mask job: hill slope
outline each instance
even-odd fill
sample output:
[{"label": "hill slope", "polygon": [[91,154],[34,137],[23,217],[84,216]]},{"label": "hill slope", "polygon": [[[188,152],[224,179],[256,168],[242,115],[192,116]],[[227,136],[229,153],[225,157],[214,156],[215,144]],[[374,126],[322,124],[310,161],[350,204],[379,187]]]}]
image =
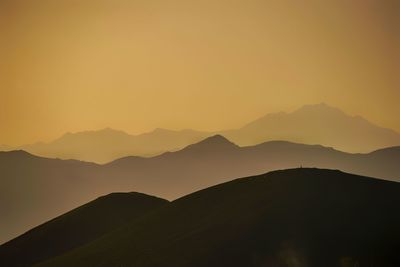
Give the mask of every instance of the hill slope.
[{"label": "hill slope", "polygon": [[97,183],[95,178],[91,175],[98,167],[94,164],[81,162],[41,158],[22,151],[12,151],[10,152],[0,152],[0,209],[1,213],[0,228],[0,244],[40,224],[66,212],[91,200],[99,196],[110,192],[104,192],[98,188],[102,185],[93,186]]},{"label": "hill slope", "polygon": [[169,199],[173,199],[209,186],[228,181],[233,177],[244,177],[278,169],[292,168],[301,166],[340,169],[347,172],[393,180],[400,180],[400,147],[389,148],[366,154],[351,154],[338,151],[331,148],[278,141],[264,143],[256,146],[240,147],[220,136],[214,136],[196,144],[191,145],[182,150],[165,154],[151,158],[127,157],[105,165],[99,165],[77,161],[40,158],[21,151],[11,152],[0,152],[0,209],[4,215],[0,221],[0,243],[8,240],[44,222],[93,199],[98,196],[113,192],[130,191],[137,191]]},{"label": "hill slope", "polygon": [[400,247],[400,215],[397,211],[400,204],[400,183],[385,181],[343,173],[339,171],[304,168],[272,172],[264,175],[240,179],[203,190],[174,201],[160,210],[85,246],[59,257],[39,265],[40,267],[61,266],[128,266],[145,267],[166,266],[181,267],[259,266],[295,267],[300,266],[316,267],[321,266],[371,266],[390,267],[399,266],[400,258],[398,251]]},{"label": "hill slope", "polygon": [[167,201],[154,197],[138,193],[114,193],[99,198],[52,220],[33,229],[15,239],[0,246],[0,266],[30,266],[35,263],[54,257],[98,238],[105,234],[125,225],[135,219],[168,203]]}]

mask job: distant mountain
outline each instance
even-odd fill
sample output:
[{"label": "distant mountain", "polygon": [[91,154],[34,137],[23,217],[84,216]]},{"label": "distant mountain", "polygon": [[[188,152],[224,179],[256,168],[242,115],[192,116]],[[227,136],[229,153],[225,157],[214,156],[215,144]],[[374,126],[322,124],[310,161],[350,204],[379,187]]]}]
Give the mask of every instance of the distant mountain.
[{"label": "distant mountain", "polygon": [[74,133],[68,133],[56,140],[50,143],[37,143],[20,147],[19,149],[25,150],[36,155],[47,157],[65,159],[75,159],[85,161],[100,163],[106,163],[119,158],[132,155],[149,156],[153,156],[168,151],[175,151],[187,145],[198,141],[208,136],[210,134],[191,130],[174,131],[163,129],[157,129],[151,132],[138,135],[130,135],[124,132],[107,128],[99,131],[90,131]]},{"label": "distant mountain", "polygon": [[262,173],[273,170],[300,167],[315,167],[337,169],[358,174],[400,181],[400,147],[387,148],[366,154],[351,154],[318,145],[308,145],[279,141],[268,142],[254,146],[240,147],[221,136],[217,135],[175,152],[170,152],[150,158],[134,157],[127,157],[102,165],[72,160],[62,160],[41,158],[22,151],[0,152],[0,209],[3,215],[0,221],[0,243],[6,241],[39,224],[91,200],[100,195],[122,191],[136,191],[159,196],[171,200],[206,187],[227,181],[233,177],[243,177]]},{"label": "distant mountain", "polygon": [[[400,134],[392,130],[379,127],[358,116],[350,116],[338,109],[323,104],[305,106],[291,113],[276,113],[267,115],[238,129],[216,132],[203,132],[192,130],[175,131],[163,129],[157,129],[148,133],[137,135],[130,135],[124,132],[110,129],[73,133],[69,133],[50,143],[40,143],[23,146],[18,148],[39,156],[64,159],[74,159],[99,163],[107,163],[119,158],[133,155],[146,157],[153,156],[169,151],[176,151],[186,146],[218,133],[226,137],[241,146],[256,145],[267,141],[282,140],[307,144],[318,144],[349,152],[359,152],[366,153],[380,148],[400,145]],[[0,147],[0,150],[10,150],[10,147],[4,148]]]},{"label": "distant mountain", "polygon": [[18,266],[31,266],[36,263],[55,257],[75,248],[99,238],[105,234],[124,226],[136,219],[168,203],[168,201],[143,194],[137,193],[113,193],[97,199],[54,219],[31,230],[0,247],[0,266],[5,266],[9,267]]},{"label": "distant mountain", "polygon": [[[238,267],[246,266],[253,267],[265,266],[288,267],[340,267],[367,266],[392,267],[399,266],[400,215],[397,211],[400,201],[400,183],[391,182],[348,174],[339,171],[303,168],[274,172],[258,176],[240,179],[199,191],[172,202],[155,212],[139,219],[85,246],[35,266],[39,267],[122,266],[153,267],[159,266],[172,267],[219,267],[223,266]],[[25,253],[18,253],[22,260]]]},{"label": "distant mountain", "polygon": [[338,109],[322,103],[317,105],[307,105],[291,113],[280,112],[280,113],[269,114],[238,129],[222,132],[222,134],[234,142],[240,145],[252,145],[264,142],[270,140],[283,140],[308,144],[318,144],[333,147],[342,151],[355,152],[369,152],[384,147],[396,146],[400,145],[400,134],[390,129],[382,128],[373,124],[359,116],[350,116]]}]

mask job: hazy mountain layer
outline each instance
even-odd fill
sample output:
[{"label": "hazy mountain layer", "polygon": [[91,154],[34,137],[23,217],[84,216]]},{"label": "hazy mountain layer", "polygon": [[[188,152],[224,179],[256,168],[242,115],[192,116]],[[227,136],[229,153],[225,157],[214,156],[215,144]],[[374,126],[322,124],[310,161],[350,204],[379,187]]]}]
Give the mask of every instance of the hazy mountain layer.
[{"label": "hazy mountain layer", "polygon": [[389,148],[366,154],[351,154],[320,146],[305,145],[286,142],[270,142],[248,147],[239,147],[221,136],[214,136],[176,152],[168,153],[151,158],[131,157],[123,158],[106,165],[99,165],[71,160],[58,160],[37,157],[22,151],[0,152],[0,208],[2,216],[0,223],[0,242],[4,242],[26,231],[31,228],[102,195],[115,192],[137,191],[166,198],[170,200],[209,186],[227,181],[233,177],[243,177],[278,169],[294,168],[299,166],[338,169],[349,172],[393,180],[400,180],[400,147]]},{"label": "hazy mountain layer", "polygon": [[99,131],[91,131],[75,133],[68,133],[56,140],[50,143],[40,143],[23,146],[19,148],[34,154],[47,157],[65,159],[74,159],[99,163],[105,163],[123,157],[132,155],[149,156],[153,156],[164,152],[177,150],[189,144],[194,143],[210,135],[209,134],[190,130],[176,131],[161,129],[157,129],[149,133],[137,135],[130,135],[124,132],[107,128]]},{"label": "hazy mountain layer", "polygon": [[240,179],[203,190],[174,201],[161,209],[72,252],[38,265],[42,267],[89,266],[183,267],[260,266],[297,267],[371,266],[392,267],[399,265],[400,215],[397,211],[400,203],[400,184],[381,180],[348,174],[338,171],[303,168],[274,172],[254,177]]},{"label": "hazy mountain layer", "polygon": [[[284,140],[308,144],[319,144],[336,148],[343,151],[356,152],[369,152],[383,147],[396,146],[400,145],[400,134],[392,130],[379,127],[360,117],[352,117],[337,109],[324,104],[305,106],[292,113],[283,113],[269,114],[238,129],[218,132],[241,146],[253,145],[273,140]],[[123,157],[132,155],[141,156],[153,156],[168,151],[174,151],[182,148],[187,145],[194,143],[216,133],[202,132],[191,130],[176,131],[161,129],[157,129],[152,132],[134,136],[123,132],[110,129],[75,133],[69,133],[50,143],[40,143],[24,146],[18,148],[40,156],[65,159],[77,159],[91,162],[104,163]]]},{"label": "hazy mountain layer", "polygon": [[98,238],[105,234],[125,225],[149,212],[169,203],[165,200],[139,193],[113,193],[97,199],[37,227],[0,247],[0,266],[5,266],[9,267],[18,266],[31,266],[36,263],[62,254],[66,252]]},{"label": "hazy mountain layer", "polygon": [[257,120],[252,122],[240,129],[236,130],[223,132],[223,135],[238,144],[242,145],[252,145],[264,142],[268,140],[284,140],[301,143],[310,144],[318,144],[333,147],[339,150],[351,152],[369,152],[383,147],[396,146],[400,145],[400,134],[392,130],[379,127],[359,116],[349,116],[339,109],[323,104],[317,105],[307,105],[291,113],[282,113],[269,114]]}]

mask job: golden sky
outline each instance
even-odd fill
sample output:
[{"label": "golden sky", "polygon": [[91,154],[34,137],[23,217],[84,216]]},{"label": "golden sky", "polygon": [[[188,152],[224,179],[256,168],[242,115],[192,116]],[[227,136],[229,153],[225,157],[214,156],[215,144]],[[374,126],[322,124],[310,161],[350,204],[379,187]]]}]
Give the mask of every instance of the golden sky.
[{"label": "golden sky", "polygon": [[0,0],[0,144],[17,145],[39,141],[49,141],[68,131],[72,132],[110,127],[133,133],[140,133],[158,127],[174,129],[190,128],[202,130],[215,130],[238,127],[269,112],[291,111],[305,104],[325,102],[354,115],[361,115],[379,125],[400,131],[400,39],[400,0],[211,0],[19,0]]}]

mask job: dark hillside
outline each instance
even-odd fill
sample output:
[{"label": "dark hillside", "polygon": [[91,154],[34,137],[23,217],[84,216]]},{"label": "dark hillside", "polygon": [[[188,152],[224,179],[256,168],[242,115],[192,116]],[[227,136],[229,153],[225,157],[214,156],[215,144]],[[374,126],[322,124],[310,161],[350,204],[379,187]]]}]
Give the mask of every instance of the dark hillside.
[{"label": "dark hillside", "polygon": [[95,239],[130,222],[135,219],[150,211],[160,207],[168,202],[162,199],[139,193],[113,193],[97,199],[52,220],[39,226],[16,238],[0,246],[0,266],[5,266],[9,267],[18,266],[30,266],[35,263],[54,257]]},{"label": "dark hillside", "polygon": [[188,267],[205,266],[209,267],[232,266],[266,266],[291,267],[369,266],[390,267],[399,266],[400,232],[400,184],[393,182],[353,175],[333,170],[311,169],[304,168],[272,172],[267,174],[235,180],[194,193],[173,202],[166,207],[88,245],[47,262],[38,266],[132,266],[147,267],[154,266]]}]

